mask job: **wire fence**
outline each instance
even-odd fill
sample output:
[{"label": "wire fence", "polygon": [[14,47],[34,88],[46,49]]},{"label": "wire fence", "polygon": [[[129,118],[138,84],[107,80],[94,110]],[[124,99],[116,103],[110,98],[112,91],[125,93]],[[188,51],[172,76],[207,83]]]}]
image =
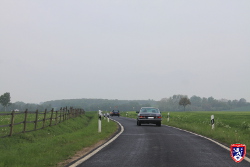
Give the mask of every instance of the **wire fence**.
[{"label": "wire fence", "polygon": [[70,107],[69,110],[66,106],[65,108],[61,108],[60,110],[54,111],[54,108],[50,111],[44,110],[46,111],[40,112],[37,109],[34,113],[34,111],[28,111],[27,109],[23,112],[18,112],[14,111],[7,113],[0,113],[0,137],[6,137],[11,136],[14,134],[24,133],[39,130],[47,127],[56,125],[66,120],[77,117],[81,115],[85,114],[85,111],[82,109],[77,108],[77,109]]}]

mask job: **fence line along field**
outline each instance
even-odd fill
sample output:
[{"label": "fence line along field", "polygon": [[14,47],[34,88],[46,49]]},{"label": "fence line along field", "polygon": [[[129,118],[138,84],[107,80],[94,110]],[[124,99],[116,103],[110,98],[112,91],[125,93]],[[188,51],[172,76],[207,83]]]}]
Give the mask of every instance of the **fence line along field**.
[{"label": "fence line along field", "polygon": [[62,108],[58,111],[54,111],[53,109],[50,111],[45,110],[44,112],[40,112],[37,110],[36,112],[32,112],[27,110],[23,112],[16,112],[14,111],[10,112],[0,113],[0,137],[3,137],[12,136],[12,134],[24,133],[27,132],[34,131],[45,128],[46,127],[55,125],[68,119],[76,117],[85,113],[83,109],[75,109],[71,107],[71,108],[67,109],[67,106],[66,108]]},{"label": "fence line along field", "polygon": [[60,123],[55,126],[51,126],[40,130],[34,131],[28,133],[24,133],[16,134],[11,137],[0,138],[0,167],[61,167],[65,166],[70,162],[74,160],[73,158],[76,153],[84,148],[90,147],[96,144],[97,142],[106,140],[112,137],[114,133],[118,131],[118,127],[115,121],[102,121],[102,133],[97,132],[98,126],[97,124],[98,116],[95,111],[93,112],[87,112],[74,118],[69,119],[64,121]]},{"label": "fence line along field", "polygon": [[[247,152],[250,153],[250,112],[246,111],[247,112],[223,111],[199,111],[201,112],[195,111],[197,112],[170,112],[169,121],[167,120],[168,112],[162,112],[162,124],[176,127],[190,131],[213,139],[228,146],[228,147],[232,144],[239,143],[247,145]],[[122,113],[121,116],[125,116],[136,119],[137,114],[133,111],[134,112]],[[214,129],[212,129],[211,122],[211,115],[214,115]],[[136,120],[135,123],[136,125]]]}]

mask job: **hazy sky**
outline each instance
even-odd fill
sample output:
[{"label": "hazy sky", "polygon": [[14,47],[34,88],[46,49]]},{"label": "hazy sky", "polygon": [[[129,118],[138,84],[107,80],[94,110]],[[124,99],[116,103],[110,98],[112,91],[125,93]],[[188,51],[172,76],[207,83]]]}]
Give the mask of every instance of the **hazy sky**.
[{"label": "hazy sky", "polygon": [[118,0],[76,0],[72,1],[60,0],[45,1],[23,0],[1,0],[0,7],[0,68],[1,72],[0,87],[0,95],[6,92],[10,92],[12,102],[21,101],[28,103],[37,103],[50,100],[84,98],[96,98],[130,100],[139,100],[152,99],[157,100],[177,94],[181,94],[190,96],[195,95],[202,97],[213,97],[217,99],[225,98],[231,100],[244,98],[250,103],[250,0],[128,0],[124,1]]}]

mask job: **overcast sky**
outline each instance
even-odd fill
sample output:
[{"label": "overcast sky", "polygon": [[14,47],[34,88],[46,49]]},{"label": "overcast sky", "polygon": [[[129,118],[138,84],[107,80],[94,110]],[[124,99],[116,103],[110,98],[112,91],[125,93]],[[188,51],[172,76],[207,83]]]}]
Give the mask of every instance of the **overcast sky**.
[{"label": "overcast sky", "polygon": [[1,0],[0,7],[0,68],[1,72],[0,87],[0,95],[10,91],[11,102],[22,101],[28,103],[37,103],[51,100],[85,98],[95,98],[129,100],[141,100],[152,99],[157,100],[177,94],[192,96],[223,98],[231,100],[244,98],[250,103],[250,0],[128,0],[124,1],[118,0],[79,0],[69,1],[61,0],[45,1],[23,0]]}]

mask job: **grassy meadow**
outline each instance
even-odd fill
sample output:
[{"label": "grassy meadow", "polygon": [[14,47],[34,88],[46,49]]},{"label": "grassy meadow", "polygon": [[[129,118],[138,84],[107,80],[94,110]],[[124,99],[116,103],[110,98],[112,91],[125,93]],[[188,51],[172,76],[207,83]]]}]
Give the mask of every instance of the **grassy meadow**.
[{"label": "grassy meadow", "polygon": [[[0,125],[6,125],[10,124],[11,120],[11,115],[0,115]],[[24,113],[16,113],[14,119],[14,123],[19,123],[24,121],[25,115]],[[13,134],[22,132],[24,127],[24,126],[22,123],[17,125],[14,125],[13,131]],[[0,136],[4,136],[9,135],[10,131],[10,127],[5,127],[1,128],[0,126]],[[35,119],[36,115],[34,111],[34,113],[29,113],[27,116],[27,122],[35,121]],[[27,123],[26,126],[26,131],[29,131],[34,130],[34,123]],[[42,111],[42,115],[40,112],[38,115],[38,121],[43,120],[44,118],[44,114]],[[43,127],[43,123],[42,121],[37,123],[37,129],[41,128]],[[50,120],[46,120],[45,125],[45,127],[50,125]],[[47,119],[49,119],[51,117],[51,113],[47,113],[46,118]],[[54,112],[52,117],[54,118],[56,117],[56,113]],[[53,119],[52,122],[52,124],[55,124],[55,119]],[[10,114],[12,112],[4,112],[2,113],[6,113]],[[59,120],[58,121],[59,123]]]},{"label": "grassy meadow", "polygon": [[[87,112],[86,114],[72,119],[67,120],[57,125],[40,130],[21,134],[15,134],[11,137],[0,138],[0,166],[17,166],[21,167],[32,166],[43,167],[52,166],[58,166],[57,164],[73,156],[77,151],[94,144],[101,140],[109,138],[117,129],[117,126],[115,122],[111,121],[109,123],[105,120],[102,121],[102,132],[98,134],[97,116],[96,112]],[[212,111],[206,112],[202,111],[200,112],[170,112],[170,120],[167,121],[168,112],[162,112],[163,118],[162,124],[164,124],[188,130],[213,139],[228,146],[237,143],[245,144],[247,147],[247,152],[250,153],[250,112],[218,111]],[[133,111],[129,112],[121,112],[121,116],[124,116],[136,119],[137,113]],[[9,123],[9,118],[5,116],[6,117],[0,117],[0,125],[4,125]],[[210,120],[212,114],[215,118],[215,127],[212,131]],[[7,128],[0,128],[3,133],[8,132]],[[30,120],[34,120],[31,116]]]},{"label": "grassy meadow", "polygon": [[[199,112],[170,112],[170,118],[168,123],[167,118],[168,112],[162,112],[163,117],[162,120],[162,124],[176,127],[190,131],[213,139],[228,146],[228,147],[232,144],[240,143],[247,145],[247,152],[250,153],[250,112],[219,111],[208,111],[206,112],[203,111]],[[122,113],[122,116],[126,116],[132,118],[136,118],[137,113],[133,111],[134,112],[126,112]],[[215,127],[212,131],[211,122],[210,124],[211,119],[211,115],[214,115]]]},{"label": "grassy meadow", "polygon": [[[102,132],[98,134],[98,118],[96,112],[86,112],[86,114],[78,117],[67,120],[55,126],[48,127],[43,129],[31,132],[20,134],[16,134],[11,137],[0,138],[0,167],[5,166],[16,166],[21,167],[34,166],[39,167],[58,166],[57,164],[71,157],[78,151],[85,147],[91,146],[101,140],[107,139],[117,131],[117,127],[116,123],[112,121],[108,122],[105,120],[102,121]],[[4,118],[0,124],[6,124],[7,118]]]}]

